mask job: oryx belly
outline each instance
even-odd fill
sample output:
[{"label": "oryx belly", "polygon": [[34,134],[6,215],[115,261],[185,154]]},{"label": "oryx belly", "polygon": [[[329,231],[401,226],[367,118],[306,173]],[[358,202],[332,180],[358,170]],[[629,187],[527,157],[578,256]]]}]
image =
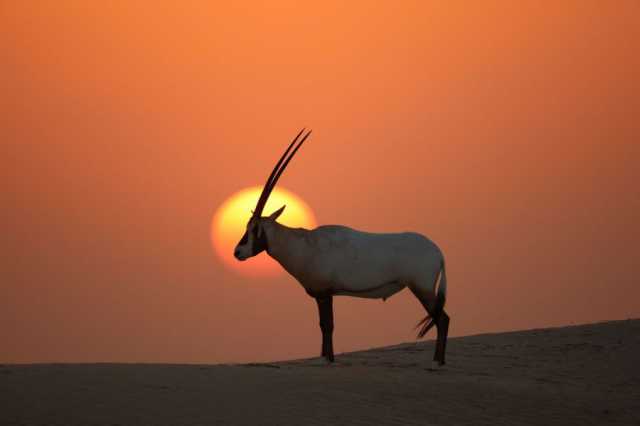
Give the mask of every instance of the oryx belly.
[{"label": "oryx belly", "polygon": [[406,285],[399,282],[389,282],[370,289],[356,291],[343,289],[341,290],[336,290],[334,294],[339,295],[343,295],[355,297],[368,298],[376,299],[379,298],[387,299],[396,293],[402,290]]}]

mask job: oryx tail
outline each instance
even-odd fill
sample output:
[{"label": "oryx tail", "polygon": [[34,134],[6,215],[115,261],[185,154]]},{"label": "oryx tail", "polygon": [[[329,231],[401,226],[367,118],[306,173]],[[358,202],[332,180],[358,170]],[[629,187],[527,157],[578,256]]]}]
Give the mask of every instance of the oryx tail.
[{"label": "oryx tail", "polygon": [[441,262],[441,266],[439,274],[436,277],[436,282],[434,282],[434,289],[435,287],[439,276],[440,280],[436,295],[436,301],[434,311],[429,313],[426,317],[417,324],[416,328],[422,326],[418,334],[418,338],[422,338],[436,323],[443,311],[446,300],[446,291],[447,283],[444,257]]}]

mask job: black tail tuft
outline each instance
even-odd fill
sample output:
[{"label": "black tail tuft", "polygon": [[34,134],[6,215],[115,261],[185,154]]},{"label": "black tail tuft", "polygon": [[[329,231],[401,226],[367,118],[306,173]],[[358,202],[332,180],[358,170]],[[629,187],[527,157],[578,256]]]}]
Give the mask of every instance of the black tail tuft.
[{"label": "black tail tuft", "polygon": [[440,316],[443,310],[445,302],[445,297],[443,293],[438,293],[437,296],[435,310],[434,315],[428,315],[417,324],[415,328],[422,326],[418,333],[417,338],[421,338],[425,336],[428,331],[435,325],[436,325],[436,321]]},{"label": "black tail tuft", "polygon": [[418,333],[417,338],[421,338],[425,336],[428,331],[435,325],[435,321],[433,319],[430,315],[428,315],[418,323],[415,328],[417,329],[418,327],[422,326],[419,332]]}]

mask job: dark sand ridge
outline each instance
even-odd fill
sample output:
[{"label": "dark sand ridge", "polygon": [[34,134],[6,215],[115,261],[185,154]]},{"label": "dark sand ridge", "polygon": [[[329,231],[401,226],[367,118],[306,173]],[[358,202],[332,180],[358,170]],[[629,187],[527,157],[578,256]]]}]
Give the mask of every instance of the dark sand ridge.
[{"label": "dark sand ridge", "polygon": [[451,338],[448,347],[448,365],[439,370],[430,370],[434,341],[422,342],[338,355],[334,366],[323,365],[316,359],[260,364],[229,365],[89,364],[4,365],[0,367],[0,425],[229,425],[402,424],[438,425],[465,424],[538,424],[543,425],[640,424],[640,319],[586,325]]}]

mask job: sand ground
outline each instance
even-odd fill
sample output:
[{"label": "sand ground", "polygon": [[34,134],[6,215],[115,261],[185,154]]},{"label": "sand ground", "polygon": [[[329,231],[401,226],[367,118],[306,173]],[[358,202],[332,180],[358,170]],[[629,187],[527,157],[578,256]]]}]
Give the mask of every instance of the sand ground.
[{"label": "sand ground", "polygon": [[338,355],[336,365],[326,366],[317,359],[280,362],[269,364],[225,365],[92,364],[0,365],[0,425],[338,425],[351,424],[370,425],[535,424],[539,425],[640,424],[640,320],[625,320],[588,325],[453,338],[448,343],[448,365],[441,369],[430,370],[434,342],[422,342]]}]

